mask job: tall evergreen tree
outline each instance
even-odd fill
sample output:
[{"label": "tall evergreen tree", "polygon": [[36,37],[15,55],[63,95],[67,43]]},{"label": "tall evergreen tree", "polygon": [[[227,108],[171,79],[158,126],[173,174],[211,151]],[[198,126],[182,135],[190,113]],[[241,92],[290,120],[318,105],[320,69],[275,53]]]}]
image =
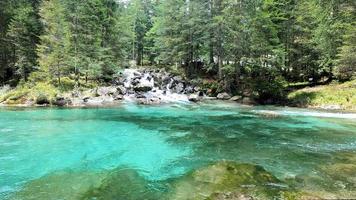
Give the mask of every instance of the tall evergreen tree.
[{"label": "tall evergreen tree", "polygon": [[39,22],[38,16],[36,12],[36,2],[32,2],[32,4],[29,2],[23,2],[16,5],[18,5],[14,11],[14,14],[9,24],[7,34],[9,41],[13,48],[13,63],[9,66],[12,66],[14,72],[21,78],[26,81],[29,75],[37,66],[37,59],[36,46],[38,43],[41,30],[41,26]]},{"label": "tall evergreen tree", "polygon": [[61,84],[61,78],[67,70],[66,59],[66,47],[68,36],[68,25],[65,20],[65,13],[64,7],[60,0],[46,0],[43,1],[40,9],[40,13],[44,27],[44,34],[40,37],[41,41],[38,47],[39,57],[39,61],[40,67],[42,72],[46,73],[52,78],[57,79],[58,84]]}]

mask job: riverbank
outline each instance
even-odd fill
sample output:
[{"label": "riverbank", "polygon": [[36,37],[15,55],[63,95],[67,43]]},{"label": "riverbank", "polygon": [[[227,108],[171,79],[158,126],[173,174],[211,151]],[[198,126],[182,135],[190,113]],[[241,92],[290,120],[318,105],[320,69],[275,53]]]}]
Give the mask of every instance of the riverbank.
[{"label": "riverbank", "polygon": [[332,83],[328,85],[317,86],[313,87],[308,87],[290,92],[287,97],[288,106],[289,105],[296,107],[307,108],[314,108],[328,110],[339,110],[356,111],[356,80],[351,81],[339,84],[340,83]]},{"label": "riverbank", "polygon": [[[95,84],[89,85],[83,85],[74,89],[65,89],[53,86],[51,83],[41,82],[32,84],[28,83],[24,85],[14,88],[4,87],[0,88],[0,106],[21,107],[40,107],[47,106],[70,107],[101,107],[116,106],[126,102],[149,105],[154,104],[174,103],[179,102],[183,103],[220,100],[230,102],[248,105],[258,105],[261,101],[256,98],[254,92],[243,92],[239,95],[233,95],[222,91],[218,92],[214,88],[214,84],[197,83],[193,80],[186,79],[185,77],[176,73],[166,71],[162,69],[158,70],[143,68],[141,69],[126,69],[119,73],[114,79],[112,83],[104,85]],[[356,112],[356,81],[351,81],[342,84],[334,83],[328,85],[309,87],[291,91],[287,94],[285,100],[278,103],[272,102],[268,103],[275,105],[317,109],[350,112]]]}]

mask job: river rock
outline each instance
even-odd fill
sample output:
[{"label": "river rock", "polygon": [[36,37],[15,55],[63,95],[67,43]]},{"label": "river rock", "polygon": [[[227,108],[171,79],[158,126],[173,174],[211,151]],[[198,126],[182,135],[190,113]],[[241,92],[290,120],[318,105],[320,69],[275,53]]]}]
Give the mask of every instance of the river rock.
[{"label": "river rock", "polygon": [[102,96],[98,97],[94,97],[87,99],[87,102],[86,100],[85,105],[90,106],[100,106],[112,103],[114,100],[114,98],[109,96]]},{"label": "river rock", "polygon": [[59,106],[61,107],[71,105],[72,101],[68,98],[62,97],[56,97],[54,101],[53,100],[53,105]]},{"label": "river rock", "polygon": [[125,95],[127,93],[127,89],[123,86],[121,86],[121,85],[116,88],[117,89],[117,93],[121,95]]},{"label": "river rock", "polygon": [[191,86],[187,86],[184,91],[185,94],[190,94],[194,92],[194,88]]},{"label": "river rock", "polygon": [[181,83],[178,83],[175,87],[175,92],[178,93],[182,93],[184,90],[184,84],[180,82]]},{"label": "river rock", "polygon": [[124,99],[123,95],[119,94],[115,95],[113,97],[115,101],[119,101]]},{"label": "river rock", "polygon": [[161,102],[162,101],[158,98],[138,98],[137,101],[138,104],[147,105],[160,104]]},{"label": "river rock", "polygon": [[197,86],[195,88],[194,86],[194,91],[197,92],[201,91],[201,87]]},{"label": "river rock", "polygon": [[[248,164],[241,164],[232,162],[222,161],[212,165],[198,169],[188,174],[172,183],[173,187],[172,193],[169,199],[182,200],[190,199],[199,200],[204,200],[208,199],[215,200],[240,200],[263,199],[276,199],[281,196],[281,191],[285,190],[278,187],[270,186],[271,184],[282,185],[284,183],[260,166]],[[258,194],[258,198],[254,198]]]},{"label": "river rock", "polygon": [[245,97],[242,99],[242,103],[245,104],[255,104],[255,101],[249,97]]},{"label": "river rock", "polygon": [[111,87],[99,87],[97,90],[97,95],[99,96],[103,96],[112,95],[118,90],[114,87],[110,86]]},{"label": "river rock", "polygon": [[222,100],[229,100],[231,97],[228,93],[224,92],[225,93],[220,93],[217,95],[217,99]]},{"label": "river rock", "polygon": [[39,105],[43,105],[50,104],[50,102],[47,96],[43,94],[39,94],[41,95],[38,95],[35,101],[35,103]]},{"label": "river rock", "polygon": [[237,95],[232,97],[231,96],[230,101],[238,101],[242,100],[242,96],[239,96]]},{"label": "river rock", "polygon": [[139,84],[134,87],[134,91],[139,92],[147,92],[151,90],[152,90],[152,86],[147,84]]},{"label": "river rock", "polygon": [[320,107],[320,108],[330,110],[341,110],[343,107],[340,105],[323,105],[321,106]]},{"label": "river rock", "polygon": [[201,96],[200,98],[199,94],[190,94],[188,98],[189,101],[193,102],[197,102],[201,100]]}]

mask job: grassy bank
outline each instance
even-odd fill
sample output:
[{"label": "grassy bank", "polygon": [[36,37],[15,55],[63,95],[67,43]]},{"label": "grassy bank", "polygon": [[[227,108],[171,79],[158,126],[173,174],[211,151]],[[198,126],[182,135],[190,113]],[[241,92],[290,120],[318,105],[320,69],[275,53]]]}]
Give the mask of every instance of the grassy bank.
[{"label": "grassy bank", "polygon": [[301,89],[291,92],[288,96],[288,100],[293,106],[304,107],[309,107],[329,109],[339,109],[356,111],[356,80],[347,82],[341,84],[335,83],[328,85],[323,86],[309,87]]}]

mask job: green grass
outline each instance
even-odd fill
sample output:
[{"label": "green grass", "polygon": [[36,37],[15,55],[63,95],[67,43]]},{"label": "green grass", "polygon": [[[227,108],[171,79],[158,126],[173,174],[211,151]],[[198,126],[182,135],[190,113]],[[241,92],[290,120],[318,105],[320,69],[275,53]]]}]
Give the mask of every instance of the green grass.
[{"label": "green grass", "polygon": [[346,110],[356,110],[356,80],[340,84],[337,83],[333,83],[329,85],[323,86],[309,87],[291,92],[288,96],[288,100],[292,105],[304,107],[319,107],[336,106]]},{"label": "green grass", "polygon": [[40,82],[35,85],[24,84],[17,87],[4,93],[5,94],[0,94],[0,102],[2,102],[10,105],[19,104],[23,104],[27,102],[28,101],[33,101],[37,103],[46,102],[51,103],[58,93],[58,90],[52,85],[47,83],[41,82]]}]

